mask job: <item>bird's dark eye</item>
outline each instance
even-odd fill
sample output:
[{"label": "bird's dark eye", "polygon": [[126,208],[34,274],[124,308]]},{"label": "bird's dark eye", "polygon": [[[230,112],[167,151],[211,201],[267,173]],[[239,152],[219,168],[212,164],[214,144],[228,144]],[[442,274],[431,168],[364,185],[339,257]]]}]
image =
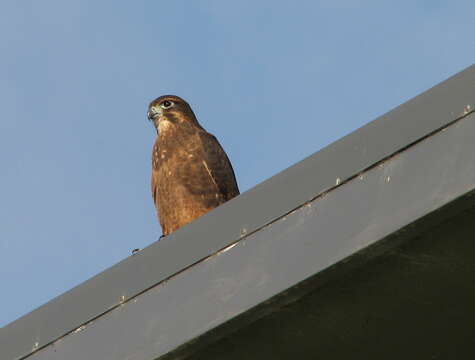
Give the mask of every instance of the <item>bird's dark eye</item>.
[{"label": "bird's dark eye", "polygon": [[174,103],[172,101],[166,100],[164,101],[159,105],[164,109],[167,109],[173,106]]}]

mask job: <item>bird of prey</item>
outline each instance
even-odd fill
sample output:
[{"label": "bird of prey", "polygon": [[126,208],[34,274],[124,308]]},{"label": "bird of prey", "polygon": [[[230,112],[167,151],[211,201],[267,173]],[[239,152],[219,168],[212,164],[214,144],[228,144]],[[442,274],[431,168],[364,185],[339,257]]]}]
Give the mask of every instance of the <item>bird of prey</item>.
[{"label": "bird of prey", "polygon": [[238,195],[239,191],[232,166],[226,154],[217,139],[200,125],[189,104],[179,96],[166,95],[158,98],[150,103],[147,115],[149,120],[152,121],[157,131],[157,136],[152,153],[152,175],[151,179],[152,193],[163,235],[165,236],[196,219],[204,214]]}]

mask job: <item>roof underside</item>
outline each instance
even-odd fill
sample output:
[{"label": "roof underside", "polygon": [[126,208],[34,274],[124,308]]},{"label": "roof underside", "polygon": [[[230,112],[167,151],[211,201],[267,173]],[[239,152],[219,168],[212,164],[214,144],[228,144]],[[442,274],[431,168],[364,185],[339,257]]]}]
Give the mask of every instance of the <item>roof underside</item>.
[{"label": "roof underside", "polygon": [[[198,348],[182,349],[183,353],[191,354],[190,359],[222,360],[224,353],[227,360],[242,359],[349,359],[356,358],[375,359],[469,359],[475,356],[474,344],[475,338],[473,326],[475,322],[475,287],[473,280],[475,273],[475,243],[472,238],[475,231],[475,205],[469,210],[462,211],[452,218],[433,225],[417,235],[413,234],[402,244],[356,269],[339,270],[339,276],[310,292],[298,300],[276,310],[259,320],[223,337],[209,346]],[[466,207],[467,198],[456,205]]]}]

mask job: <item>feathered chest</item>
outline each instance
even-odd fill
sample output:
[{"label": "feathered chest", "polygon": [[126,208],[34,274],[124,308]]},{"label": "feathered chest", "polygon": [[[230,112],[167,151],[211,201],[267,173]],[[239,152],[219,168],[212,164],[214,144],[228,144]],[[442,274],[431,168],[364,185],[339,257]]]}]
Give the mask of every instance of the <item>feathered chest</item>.
[{"label": "feathered chest", "polygon": [[188,168],[193,167],[193,165],[199,158],[203,156],[203,146],[199,134],[195,133],[189,133],[179,134],[181,133],[169,134],[165,133],[158,136],[153,149],[152,160],[154,170],[160,173],[166,170],[167,176],[171,176],[175,172],[182,172]]}]

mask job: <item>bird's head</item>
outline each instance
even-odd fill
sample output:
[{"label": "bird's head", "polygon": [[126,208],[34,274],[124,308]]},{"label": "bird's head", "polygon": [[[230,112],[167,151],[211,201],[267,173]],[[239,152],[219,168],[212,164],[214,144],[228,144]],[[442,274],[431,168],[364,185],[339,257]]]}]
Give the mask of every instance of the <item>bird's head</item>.
[{"label": "bird's head", "polygon": [[173,126],[178,126],[182,125],[189,126],[200,126],[189,104],[180,97],[172,95],[165,95],[159,97],[151,102],[148,108],[147,116],[150,121],[152,121],[158,132]]}]

